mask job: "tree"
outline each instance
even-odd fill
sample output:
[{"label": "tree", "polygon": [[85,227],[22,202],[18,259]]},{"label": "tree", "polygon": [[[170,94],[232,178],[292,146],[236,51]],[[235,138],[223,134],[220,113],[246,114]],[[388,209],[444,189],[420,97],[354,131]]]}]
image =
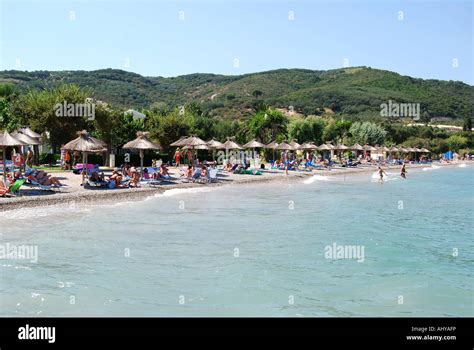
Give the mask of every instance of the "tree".
[{"label": "tree", "polygon": [[470,116],[468,116],[464,118],[463,127],[463,131],[466,131],[471,132],[472,130],[472,120]]},{"label": "tree", "polygon": [[384,128],[374,123],[370,122],[354,122],[351,127],[349,131],[351,135],[353,143],[366,144],[374,145],[377,144],[382,144],[384,143],[387,132]]},{"label": "tree", "polygon": [[30,90],[16,101],[14,107],[14,114],[20,116],[18,123],[24,125],[28,125],[38,132],[48,131],[50,136],[50,142],[53,149],[64,143],[65,143],[76,137],[76,132],[87,127],[87,118],[77,116],[73,117],[57,116],[57,104],[75,104],[79,103],[84,104],[86,100],[92,93],[88,90],[84,90],[73,84],[65,84],[54,89],[42,90]]},{"label": "tree", "polygon": [[459,135],[451,135],[446,141],[446,143],[451,151],[455,151],[455,152],[459,151],[459,149],[463,148],[468,145],[468,140],[466,137]]},{"label": "tree", "polygon": [[259,97],[263,96],[263,92],[260,90],[257,89],[252,92],[252,96],[253,96],[258,99]]},{"label": "tree", "polygon": [[314,117],[309,117],[304,120],[295,120],[291,122],[288,127],[288,133],[290,139],[297,139],[300,143],[309,142],[315,142],[318,144],[322,142],[322,136],[325,125],[325,122],[321,119]]},{"label": "tree", "polygon": [[150,137],[158,139],[161,146],[165,149],[169,149],[171,143],[175,142],[177,140],[182,136],[189,136],[191,128],[189,123],[189,119],[185,118],[185,116],[181,114],[179,109],[174,109],[173,111],[163,116],[154,115],[150,117],[150,121],[148,121],[148,125],[150,132]]},{"label": "tree", "polygon": [[261,110],[255,114],[251,117],[248,123],[248,130],[250,135],[261,140],[261,142],[268,143],[280,136],[286,137],[287,130],[288,120],[282,113],[275,109],[269,109],[265,110]]}]

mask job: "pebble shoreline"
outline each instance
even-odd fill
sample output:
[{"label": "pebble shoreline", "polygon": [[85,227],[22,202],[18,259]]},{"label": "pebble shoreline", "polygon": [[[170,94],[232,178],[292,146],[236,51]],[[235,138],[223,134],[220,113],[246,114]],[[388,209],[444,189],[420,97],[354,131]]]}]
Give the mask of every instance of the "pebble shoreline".
[{"label": "pebble shoreline", "polygon": [[[294,172],[290,171],[289,176],[285,175],[283,171],[267,172],[260,176],[227,174],[226,178],[222,179],[218,177],[219,181],[215,183],[204,184],[200,183],[189,183],[179,182],[175,184],[169,184],[152,187],[138,188],[115,189],[111,190],[103,189],[82,189],[71,192],[63,192],[46,195],[30,196],[21,196],[9,198],[0,198],[0,211],[4,211],[25,208],[38,207],[61,204],[71,204],[101,202],[105,204],[109,202],[132,201],[138,201],[149,196],[164,192],[171,189],[184,188],[207,187],[234,185],[280,181],[292,181],[316,175],[329,176],[337,176],[346,174],[355,174],[372,173],[376,171],[376,167],[366,167],[362,168],[339,169],[327,170],[315,170],[311,172]],[[421,164],[407,165],[407,170],[412,169],[429,167],[429,165]],[[399,170],[401,166],[385,166],[383,170]],[[458,165],[460,163],[451,163],[449,164],[438,164],[442,167]]]}]

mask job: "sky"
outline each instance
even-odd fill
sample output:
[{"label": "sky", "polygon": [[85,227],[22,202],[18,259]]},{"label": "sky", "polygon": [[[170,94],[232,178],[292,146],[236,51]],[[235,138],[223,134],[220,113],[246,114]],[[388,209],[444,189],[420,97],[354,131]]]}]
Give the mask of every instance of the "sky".
[{"label": "sky", "polygon": [[193,0],[189,1],[161,0],[99,0],[63,1],[0,0],[0,70],[91,70],[107,68],[121,69],[147,76],[174,76],[192,73],[211,73],[233,75],[283,68],[299,68],[323,70],[352,66],[368,66],[397,72],[401,74],[428,79],[459,80],[474,85],[473,48],[473,1],[406,1],[372,0],[366,1],[252,0]]}]

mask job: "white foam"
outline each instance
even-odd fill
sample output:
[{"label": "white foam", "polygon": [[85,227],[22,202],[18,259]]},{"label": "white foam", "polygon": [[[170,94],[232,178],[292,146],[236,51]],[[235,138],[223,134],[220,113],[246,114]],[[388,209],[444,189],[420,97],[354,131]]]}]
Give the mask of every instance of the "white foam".
[{"label": "white foam", "polygon": [[441,167],[436,165],[432,165],[431,167],[426,167],[421,169],[424,171],[430,171],[438,169],[442,168]]},{"label": "white foam", "polygon": [[171,189],[166,191],[161,194],[156,194],[155,196],[159,197],[160,195],[165,197],[176,196],[174,195],[185,194],[190,194],[197,193],[210,192],[212,188],[202,188],[196,187],[198,188],[181,188]]},{"label": "white foam", "polygon": [[[385,172],[383,175],[383,180],[384,182],[397,180],[398,179],[395,175],[395,174],[389,172]],[[380,175],[378,171],[375,171],[371,176],[371,182],[379,182],[380,180]]]},{"label": "white foam", "polygon": [[467,164],[466,163],[462,163],[457,166],[463,168],[467,167]]},{"label": "white foam", "polygon": [[303,181],[304,184],[311,184],[315,182],[316,181],[330,181],[330,178],[327,176],[317,175],[315,175]]}]

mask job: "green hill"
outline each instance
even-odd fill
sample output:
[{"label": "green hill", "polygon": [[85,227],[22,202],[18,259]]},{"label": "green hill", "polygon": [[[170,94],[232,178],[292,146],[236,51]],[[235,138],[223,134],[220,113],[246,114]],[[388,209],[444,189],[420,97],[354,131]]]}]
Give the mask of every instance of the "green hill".
[{"label": "green hill", "polygon": [[110,69],[91,71],[4,71],[0,72],[0,82],[13,82],[21,89],[54,87],[63,83],[74,83],[82,87],[91,89],[95,98],[105,101],[115,106],[127,108],[150,108],[154,105],[165,106],[170,108],[193,101],[199,102],[212,114],[227,117],[238,117],[246,114],[257,100],[273,106],[289,109],[292,105],[296,111],[305,114],[320,114],[329,108],[336,113],[358,116],[372,115],[380,112],[380,104],[390,101],[401,103],[420,103],[422,114],[426,117],[441,117],[462,118],[473,115],[474,87],[461,82],[417,79],[392,72],[364,67],[353,67],[326,71],[317,71],[302,69],[285,69],[235,76],[229,76],[210,74],[192,74],[169,78],[157,77],[146,77],[133,73],[120,70]]}]

